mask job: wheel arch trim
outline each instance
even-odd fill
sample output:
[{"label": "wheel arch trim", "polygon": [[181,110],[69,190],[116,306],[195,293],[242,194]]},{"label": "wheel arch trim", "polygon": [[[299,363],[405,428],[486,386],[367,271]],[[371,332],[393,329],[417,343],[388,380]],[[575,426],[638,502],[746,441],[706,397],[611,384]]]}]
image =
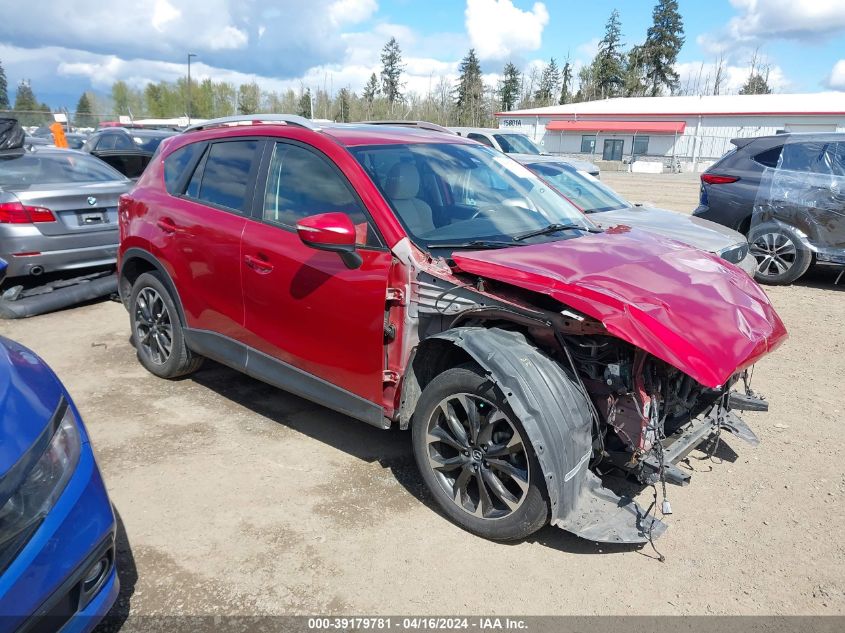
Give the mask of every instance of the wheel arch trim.
[{"label": "wheel arch trim", "polygon": [[129,294],[127,290],[131,291],[131,287],[125,289],[125,270],[129,264],[135,260],[142,260],[153,268],[156,272],[160,273],[162,281],[170,294],[176,306],[180,321],[183,326],[187,325],[181,299],[171,276],[164,265],[152,254],[148,251],[137,247],[128,248],[122,255],[119,276],[118,290],[122,301],[127,308],[129,307]]},{"label": "wheel arch trim", "polygon": [[571,512],[589,472],[583,456],[592,452],[592,420],[586,400],[567,373],[559,364],[529,343],[523,333],[495,328],[473,327],[459,327],[442,332],[430,338],[445,341],[469,355],[500,389],[509,405],[522,424],[540,465],[551,506],[551,518],[553,522]]}]

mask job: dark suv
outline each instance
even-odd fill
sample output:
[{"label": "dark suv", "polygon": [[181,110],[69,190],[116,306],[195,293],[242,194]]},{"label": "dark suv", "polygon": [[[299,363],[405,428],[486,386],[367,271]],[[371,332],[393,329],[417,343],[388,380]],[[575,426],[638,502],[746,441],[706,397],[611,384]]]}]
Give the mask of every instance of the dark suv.
[{"label": "dark suv", "polygon": [[689,475],[672,465],[721,428],[753,441],[754,437],[735,411],[766,406],[748,387],[748,367],[778,346],[787,333],[765,294],[745,272],[714,255],[622,225],[602,231],[569,202],[525,168],[495,150],[457,136],[408,127],[316,124],[293,115],[259,115],[210,121],[164,141],[133,191],[120,200],[120,293],[130,313],[132,336],[140,362],[157,377],[174,378],[197,370],[205,356],[380,428],[411,428],[412,447],[424,481],[447,516],[469,531],[494,539],[520,539],[549,522],[593,541],[646,542],[666,527],[631,501],[603,488],[594,471],[622,470],[646,484],[662,480],[684,484]]},{"label": "dark suv", "polygon": [[747,235],[757,262],[756,279],[762,283],[789,284],[801,277],[813,263],[845,265],[845,134],[784,134],[754,138],[738,138],[731,141],[736,147],[701,175],[700,204],[694,215],[725,225]]},{"label": "dark suv", "polygon": [[99,130],[95,132],[86,140],[81,149],[99,158],[131,179],[137,179],[141,174],[157,149],[162,140],[176,134],[176,130],[132,128],[112,127]]}]

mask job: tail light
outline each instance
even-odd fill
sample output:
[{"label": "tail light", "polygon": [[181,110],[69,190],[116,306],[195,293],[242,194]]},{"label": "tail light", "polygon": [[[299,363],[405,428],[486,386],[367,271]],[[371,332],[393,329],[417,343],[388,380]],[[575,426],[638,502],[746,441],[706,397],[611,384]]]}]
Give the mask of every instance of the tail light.
[{"label": "tail light", "polygon": [[55,222],[56,218],[51,210],[43,207],[29,206],[22,205],[19,201],[9,203],[0,203],[0,224],[23,224],[36,223]]},{"label": "tail light", "polygon": [[706,173],[701,175],[701,180],[703,183],[715,185],[720,184],[727,184],[736,182],[740,180],[739,177]]}]

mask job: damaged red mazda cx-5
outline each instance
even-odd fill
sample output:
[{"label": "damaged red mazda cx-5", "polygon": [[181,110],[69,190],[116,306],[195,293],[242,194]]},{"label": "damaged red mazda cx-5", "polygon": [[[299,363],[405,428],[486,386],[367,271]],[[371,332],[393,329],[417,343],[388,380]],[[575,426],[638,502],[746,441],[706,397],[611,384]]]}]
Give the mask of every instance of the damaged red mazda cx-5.
[{"label": "damaged red mazda cx-5", "polygon": [[768,407],[749,387],[750,366],[785,340],[785,328],[762,290],[741,270],[709,253],[623,226],[602,231],[545,183],[510,158],[460,137],[423,129],[364,125],[318,125],[294,115],[259,115],[212,120],[165,141],[132,192],[120,201],[120,293],[129,313],[138,360],[157,377],[174,378],[195,371],[205,356],[379,428],[410,428],[414,455],[426,484],[445,514],[461,527],[489,539],[522,539],[549,522],[582,537],[605,542],[644,542],[663,532],[666,524],[603,486],[597,473],[620,472],[642,483],[685,483],[688,475],[674,465],[704,441],[723,431],[757,442],[736,411]]}]

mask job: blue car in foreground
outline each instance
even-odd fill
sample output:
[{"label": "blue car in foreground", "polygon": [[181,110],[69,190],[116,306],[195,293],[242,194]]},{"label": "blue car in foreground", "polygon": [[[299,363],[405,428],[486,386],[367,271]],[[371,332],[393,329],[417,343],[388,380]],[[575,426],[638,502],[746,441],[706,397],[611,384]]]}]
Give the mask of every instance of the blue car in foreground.
[{"label": "blue car in foreground", "polygon": [[115,518],[81,418],[69,395],[53,371],[33,351],[0,336],[0,632],[87,631],[92,630],[117,599],[119,586],[115,566]]}]

